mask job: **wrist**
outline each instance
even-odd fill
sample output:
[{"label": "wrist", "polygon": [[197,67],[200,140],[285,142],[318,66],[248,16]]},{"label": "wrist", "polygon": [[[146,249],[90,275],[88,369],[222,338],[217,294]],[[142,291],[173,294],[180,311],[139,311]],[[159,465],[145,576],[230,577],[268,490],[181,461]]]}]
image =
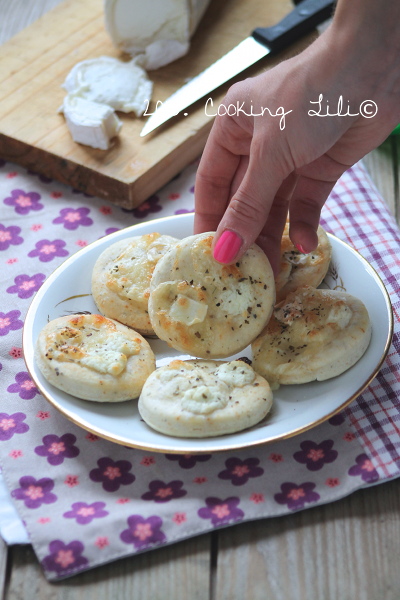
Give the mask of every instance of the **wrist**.
[{"label": "wrist", "polygon": [[354,82],[359,93],[380,95],[396,94],[400,106],[400,71],[398,67],[400,54],[400,2],[396,0],[388,0],[384,3],[373,0],[339,0],[332,23],[326,32],[326,40],[329,48],[329,52],[336,56],[336,60],[342,65],[342,74],[345,79]]}]

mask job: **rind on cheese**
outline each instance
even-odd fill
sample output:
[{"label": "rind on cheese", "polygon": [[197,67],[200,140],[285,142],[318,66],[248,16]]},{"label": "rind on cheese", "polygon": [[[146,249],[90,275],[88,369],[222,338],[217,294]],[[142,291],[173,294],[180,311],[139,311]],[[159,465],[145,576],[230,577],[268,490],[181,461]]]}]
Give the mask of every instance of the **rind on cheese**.
[{"label": "rind on cheese", "polygon": [[137,64],[135,59],[125,62],[109,56],[102,56],[91,59],[87,59],[77,63],[68,74],[63,85],[67,92],[90,101],[106,105],[115,110],[127,113],[134,112],[138,117],[143,114],[152,96],[152,84],[143,68]]},{"label": "rind on cheese", "polygon": [[74,141],[86,145],[104,150],[109,149],[111,139],[118,135],[121,128],[122,124],[112,108],[110,106],[91,101],[69,93],[65,98],[62,106],[60,110],[64,113],[65,118],[72,137]]},{"label": "rind on cheese", "polygon": [[280,270],[275,282],[276,288],[277,302],[281,302],[289,293],[304,285],[309,285],[313,287],[318,287],[323,280],[328,270],[331,258],[332,250],[329,239],[323,228],[319,226],[317,231],[318,237],[318,246],[314,251],[308,254],[303,254],[297,250],[290,239],[289,234],[289,223],[287,223],[282,236],[281,245],[281,257]]},{"label": "rind on cheese", "polygon": [[201,360],[174,360],[169,365],[159,368],[150,375],[143,388],[138,405],[139,412],[146,423],[155,430],[168,435],[189,438],[201,438],[233,433],[255,425],[267,415],[272,405],[272,394],[269,384],[260,376],[255,373],[251,366],[240,360],[224,362]]},{"label": "rind on cheese", "polygon": [[152,0],[145,2],[138,0],[104,0],[105,26],[115,46],[121,50],[134,56],[141,55],[141,63],[147,70],[156,69],[173,61],[187,53],[190,43],[190,39],[211,0]]},{"label": "rind on cheese", "polygon": [[275,300],[275,291],[273,273],[268,259],[258,246],[253,245],[236,264],[223,265],[214,260],[211,249],[214,233],[209,232],[186,238],[180,241],[161,258],[154,271],[150,286],[149,311],[150,319],[156,335],[177,350],[202,358],[224,358],[241,351],[255,339],[269,320]]},{"label": "rind on cheese", "polygon": [[99,315],[84,314],[60,317],[49,322],[40,332],[35,349],[36,361],[44,377],[57,388],[79,398],[101,402],[116,402],[138,397],[146,379],[155,368],[155,357],[147,341],[135,331],[117,322]]},{"label": "rind on cheese", "polygon": [[275,307],[268,325],[252,345],[254,369],[269,381],[273,390],[281,384],[300,384],[316,380],[322,381],[339,375],[355,364],[362,356],[368,347],[371,336],[371,326],[368,312],[362,301],[347,293],[303,286],[290,294]]},{"label": "rind on cheese", "polygon": [[92,274],[92,290],[93,298],[100,312],[107,317],[114,319],[137,330],[143,335],[150,335],[154,333],[148,313],[148,300],[150,293],[150,281],[156,264],[166,251],[178,242],[177,238],[153,232],[148,234],[124,239],[112,244],[104,250],[95,263]]}]

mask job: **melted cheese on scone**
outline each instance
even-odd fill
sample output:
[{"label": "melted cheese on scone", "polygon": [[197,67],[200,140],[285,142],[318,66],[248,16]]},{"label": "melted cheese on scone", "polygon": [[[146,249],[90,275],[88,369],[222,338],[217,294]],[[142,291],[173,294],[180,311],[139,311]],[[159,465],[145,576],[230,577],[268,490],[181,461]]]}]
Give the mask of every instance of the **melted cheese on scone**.
[{"label": "melted cheese on scone", "polygon": [[236,387],[242,387],[246,385],[250,385],[255,379],[256,375],[252,367],[242,361],[237,360],[226,363],[224,363],[216,369],[216,374],[218,378],[229,386]]},{"label": "melted cheese on scone", "polygon": [[154,271],[150,286],[149,312],[152,325],[157,336],[176,349],[195,356],[206,358],[221,358],[230,356],[244,349],[262,330],[269,318],[275,301],[275,291],[272,271],[268,259],[259,247],[253,245],[236,264],[222,265],[213,259],[212,252],[213,233],[205,233],[185,238],[170,249],[158,263]]},{"label": "melted cheese on scone", "polygon": [[[114,263],[109,269],[106,284],[108,288],[118,294],[121,298],[133,300],[137,302],[147,302],[149,294],[149,286],[152,274],[156,263],[171,246],[171,239],[169,236],[162,236],[156,232],[151,234],[146,234],[128,244],[124,250],[116,257]],[[172,244],[176,242],[173,239]]]},{"label": "melted cheese on scone", "polygon": [[319,226],[317,231],[318,237],[318,245],[316,249],[308,254],[303,254],[297,250],[291,241],[289,235],[289,223],[287,223],[282,236],[281,245],[281,257],[280,270],[275,282],[276,286],[277,302],[281,302],[289,293],[304,285],[309,285],[313,287],[318,287],[324,278],[328,270],[331,257],[331,245],[328,237],[323,228]]},{"label": "melted cheese on scone", "polygon": [[371,327],[367,310],[361,301],[347,293],[313,288],[305,285],[287,296],[286,300],[277,305],[265,330],[252,345],[254,360],[254,368],[268,380],[273,389],[282,384],[302,383],[315,380],[321,381],[338,375],[348,369],[359,360],[369,344],[371,333]]},{"label": "melted cheese on scone", "polygon": [[150,293],[149,287],[151,278],[156,264],[169,248],[173,246],[178,240],[170,236],[151,233],[119,241],[110,246],[100,255],[93,269],[92,284],[92,291],[94,300],[100,311],[106,316],[117,320],[131,327],[145,335],[153,333],[148,313],[148,301]]},{"label": "melted cheese on scone", "polygon": [[101,323],[99,327],[92,326],[84,330],[67,326],[48,335],[47,342],[49,349],[47,353],[47,358],[62,361],[76,362],[101,373],[108,373],[112,375],[118,375],[125,369],[128,357],[140,353],[140,339],[133,341],[116,330],[110,321]]},{"label": "melted cheese on scone", "polygon": [[206,437],[239,431],[257,423],[269,412],[272,404],[272,395],[269,384],[261,377],[255,373],[251,366],[239,359],[228,363],[215,361],[197,360],[184,361],[175,359],[169,365],[159,368],[149,377],[144,386],[138,404],[139,412],[146,423],[156,430],[166,434],[184,437]]},{"label": "melted cheese on scone", "polygon": [[49,322],[40,332],[35,349],[35,358],[40,370],[49,383],[61,390],[82,399],[107,402],[128,400],[138,396],[146,379],[155,368],[155,356],[147,341],[137,332],[117,322],[97,314],[80,314],[56,318]]},{"label": "melted cheese on scone", "polygon": [[209,414],[218,409],[224,408],[228,402],[228,388],[221,385],[201,385],[190,389],[185,392],[182,399],[182,408],[187,411],[194,414]]}]

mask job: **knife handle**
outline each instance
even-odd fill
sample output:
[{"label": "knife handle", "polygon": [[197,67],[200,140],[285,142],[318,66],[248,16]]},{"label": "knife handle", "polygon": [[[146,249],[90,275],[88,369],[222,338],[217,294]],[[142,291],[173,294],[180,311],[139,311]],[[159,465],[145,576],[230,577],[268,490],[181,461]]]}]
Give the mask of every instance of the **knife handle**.
[{"label": "knife handle", "polygon": [[287,15],[277,24],[273,26],[264,28],[257,28],[253,31],[252,35],[257,41],[266,46],[272,51],[278,51],[288,46],[295,41],[313,30],[324,21],[332,16],[335,0],[303,0]]}]

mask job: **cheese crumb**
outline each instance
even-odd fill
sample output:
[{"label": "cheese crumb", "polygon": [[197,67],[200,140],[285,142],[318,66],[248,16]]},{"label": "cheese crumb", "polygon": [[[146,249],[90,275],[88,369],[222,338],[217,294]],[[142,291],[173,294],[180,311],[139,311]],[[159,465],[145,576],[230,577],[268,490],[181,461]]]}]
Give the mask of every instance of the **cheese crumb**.
[{"label": "cheese crumb", "polygon": [[255,378],[255,373],[251,366],[242,361],[230,361],[232,362],[225,363],[216,369],[216,375],[218,378],[229,386],[236,387],[242,387],[251,384]]},{"label": "cheese crumb", "polygon": [[207,304],[201,303],[191,299],[181,294],[178,294],[176,299],[173,303],[170,310],[170,316],[172,320],[177,321],[189,326],[203,322],[206,316],[208,309]]},{"label": "cheese crumb", "polygon": [[343,303],[341,306],[337,304],[332,307],[327,317],[327,323],[333,323],[337,325],[341,329],[346,328],[350,321],[352,316],[352,312],[351,308]]},{"label": "cheese crumb", "polygon": [[57,360],[61,362],[75,362],[101,373],[107,373],[114,376],[119,375],[126,367],[128,357],[140,353],[140,343],[131,340],[121,333],[107,330],[92,328],[89,335],[71,327],[66,327],[53,333],[48,336],[47,344],[50,348],[47,354],[47,358]]},{"label": "cheese crumb", "polygon": [[87,100],[83,98],[77,97],[72,94],[68,94],[64,100],[62,110],[72,137],[74,141],[86,145],[104,150],[109,149],[111,139],[115,137],[119,132],[123,125],[110,106]]},{"label": "cheese crumb", "polygon": [[195,414],[208,414],[218,409],[224,408],[228,402],[228,392],[221,387],[201,385],[197,387],[189,389],[184,393],[182,400],[182,408]]}]

